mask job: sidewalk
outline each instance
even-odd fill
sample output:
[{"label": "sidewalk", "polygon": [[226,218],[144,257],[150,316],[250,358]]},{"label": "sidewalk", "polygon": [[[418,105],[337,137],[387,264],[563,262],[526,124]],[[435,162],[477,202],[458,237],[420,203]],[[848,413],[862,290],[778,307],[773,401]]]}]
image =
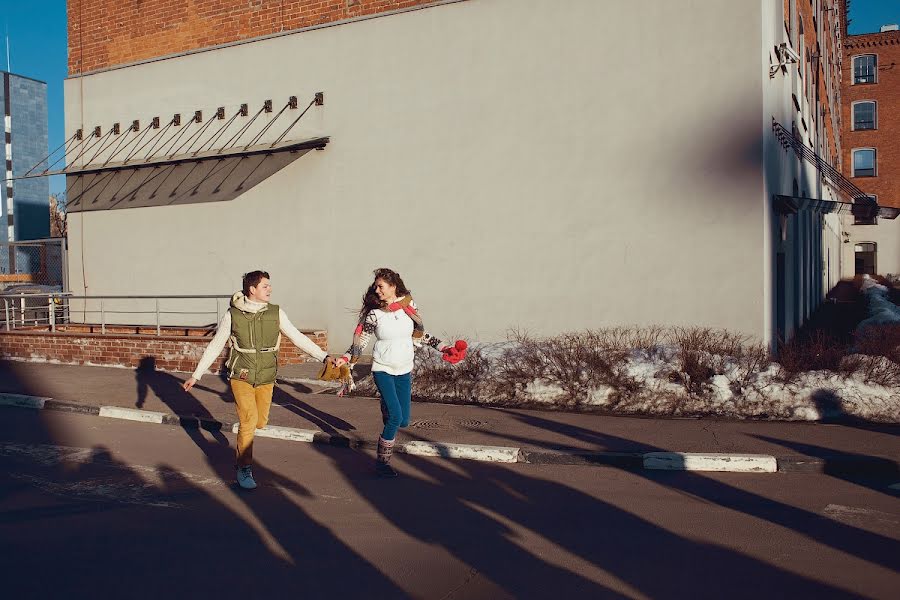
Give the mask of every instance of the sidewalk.
[{"label": "sidewalk", "polygon": [[[726,454],[719,459],[734,463],[742,454],[771,456],[779,471],[868,472],[900,476],[900,426],[863,423],[829,424],[745,421],[737,422],[694,419],[655,419],[414,402],[410,427],[400,432],[399,443],[426,442],[442,446],[463,445],[501,447],[517,451],[514,462],[574,464],[612,464],[628,468],[648,468],[647,453],[677,453],[676,458],[664,457],[662,468],[689,468],[683,454]],[[238,419],[225,380],[208,374],[188,394],[179,387],[188,375],[159,372],[143,373],[127,369],[0,361],[0,404],[21,405],[28,403],[15,395],[49,398],[41,407],[99,414],[101,407],[149,411],[136,419],[231,430]],[[361,397],[337,398],[331,389],[316,384],[313,378],[318,366],[310,364],[281,369],[269,421],[275,437],[372,449],[382,427],[378,399]],[[181,417],[142,417],[156,413]],[[292,428],[286,434],[278,428]],[[439,455],[457,457],[452,452]]]}]

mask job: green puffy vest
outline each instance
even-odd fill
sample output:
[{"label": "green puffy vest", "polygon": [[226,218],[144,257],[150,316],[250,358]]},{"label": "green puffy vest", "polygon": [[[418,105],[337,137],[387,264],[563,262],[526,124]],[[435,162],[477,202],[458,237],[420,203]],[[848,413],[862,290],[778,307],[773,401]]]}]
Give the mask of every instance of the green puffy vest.
[{"label": "green puffy vest", "polygon": [[279,307],[269,303],[265,308],[255,313],[244,312],[233,306],[229,308],[231,315],[231,346],[227,365],[229,378],[244,381],[254,386],[274,383],[276,378],[278,352],[280,341]]}]

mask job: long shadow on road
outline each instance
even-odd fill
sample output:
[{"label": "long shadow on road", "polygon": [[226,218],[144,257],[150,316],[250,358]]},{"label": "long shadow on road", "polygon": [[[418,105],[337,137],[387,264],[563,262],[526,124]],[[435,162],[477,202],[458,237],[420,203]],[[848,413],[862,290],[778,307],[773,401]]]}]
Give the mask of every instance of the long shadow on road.
[{"label": "long shadow on road", "polygon": [[[812,512],[753,493],[692,472],[680,472],[671,477],[662,476],[657,472],[638,470],[635,474],[724,507],[780,525],[835,549],[843,551],[873,563],[895,570],[900,569],[900,543],[893,539],[837,522]],[[605,446],[620,447],[630,441],[570,425],[559,431],[580,440],[594,442]],[[533,415],[515,413],[517,419],[534,427],[557,428],[558,423]],[[503,435],[504,439],[526,444],[529,440]],[[660,448],[651,450],[667,450]]]},{"label": "long shadow on road", "polygon": [[[671,532],[600,499],[563,484],[524,474],[524,469],[463,461],[448,463],[403,455],[401,459],[422,473],[424,478],[408,477],[387,481],[356,477],[347,478],[359,494],[400,530],[422,542],[443,548],[513,598],[576,598],[633,597],[635,590],[651,598],[792,597],[849,598],[855,595],[792,573],[722,546],[694,541]],[[543,538],[591,566],[572,564],[572,558],[547,559],[529,544],[529,537]],[[351,470],[349,454],[321,449],[343,473]],[[606,573],[619,582],[618,590],[599,582]]]},{"label": "long shadow on road", "polygon": [[[290,597],[317,598],[350,597],[363,592],[374,598],[402,598],[405,593],[385,575],[309,516],[287,494],[308,495],[306,488],[257,465],[259,476],[273,483],[250,496],[233,488],[233,453],[228,446],[205,438],[200,431],[191,438],[220,476],[214,477],[192,475],[162,462],[149,466],[127,464],[116,457],[115,450],[105,446],[81,447],[84,432],[74,434],[63,429],[66,419],[97,419],[5,407],[0,427],[0,529],[3,542],[3,596],[11,598],[65,598],[258,597]],[[34,392],[29,381],[20,378],[14,384],[26,394]],[[14,366],[3,375],[17,376]]]}]

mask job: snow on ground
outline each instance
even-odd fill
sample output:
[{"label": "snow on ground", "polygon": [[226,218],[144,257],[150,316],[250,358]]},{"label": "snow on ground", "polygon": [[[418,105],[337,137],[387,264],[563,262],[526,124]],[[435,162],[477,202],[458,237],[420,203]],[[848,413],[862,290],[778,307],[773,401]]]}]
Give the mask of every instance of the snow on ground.
[{"label": "snow on ground", "polygon": [[[679,370],[679,350],[672,345],[662,345],[650,350],[636,350],[629,352],[620,371],[634,383],[632,390],[620,389],[610,382],[582,385],[581,397],[573,398],[560,382],[537,377],[515,383],[515,390],[499,388],[492,369],[501,362],[505,351],[516,351],[515,343],[485,346],[480,358],[490,366],[467,386],[449,386],[446,377],[454,369],[433,358],[420,362],[414,378],[414,395],[419,398],[440,401],[472,401],[482,404],[514,404],[602,411],[615,413],[666,416],[711,416],[740,419],[744,418],[813,421],[847,416],[871,421],[900,422],[900,386],[888,387],[865,381],[861,374],[846,375],[829,371],[805,372],[785,382],[778,363],[770,363],[757,372],[749,372],[736,358],[705,355],[706,363],[723,365],[722,370],[688,393]],[[429,371],[445,375],[429,383]],[[365,386],[373,393],[375,386]],[[461,389],[471,396],[461,396]]]}]

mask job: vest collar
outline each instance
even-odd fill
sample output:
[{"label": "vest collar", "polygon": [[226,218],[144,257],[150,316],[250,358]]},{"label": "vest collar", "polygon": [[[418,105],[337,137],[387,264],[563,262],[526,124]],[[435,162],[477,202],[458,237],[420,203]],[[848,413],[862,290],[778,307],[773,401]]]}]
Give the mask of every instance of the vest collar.
[{"label": "vest collar", "polygon": [[253,301],[248,298],[241,292],[236,292],[232,297],[231,302],[231,306],[245,313],[257,313],[267,310],[269,304],[265,303],[261,303]]}]

